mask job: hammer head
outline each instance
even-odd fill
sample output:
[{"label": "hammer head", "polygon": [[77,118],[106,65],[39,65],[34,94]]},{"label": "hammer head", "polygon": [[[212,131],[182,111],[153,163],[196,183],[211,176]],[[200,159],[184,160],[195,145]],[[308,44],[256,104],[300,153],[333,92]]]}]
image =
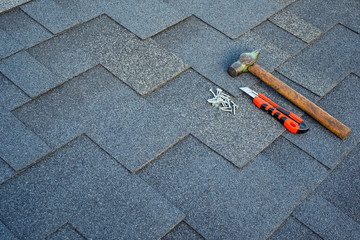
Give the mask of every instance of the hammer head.
[{"label": "hammer head", "polygon": [[260,50],[257,50],[250,53],[242,53],[239,58],[238,61],[234,62],[228,69],[228,73],[233,77],[235,77],[244,72],[246,72],[248,71],[248,67],[254,64],[258,57],[260,53]]}]

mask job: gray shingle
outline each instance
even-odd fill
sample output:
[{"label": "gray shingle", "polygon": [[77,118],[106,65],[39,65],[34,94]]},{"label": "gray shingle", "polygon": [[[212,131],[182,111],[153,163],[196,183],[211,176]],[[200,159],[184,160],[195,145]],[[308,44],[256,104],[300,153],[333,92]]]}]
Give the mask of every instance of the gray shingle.
[{"label": "gray shingle", "polygon": [[22,51],[0,62],[0,71],[5,75],[31,97],[34,97],[53,88],[64,81],[65,79],[56,75],[51,72],[44,66],[35,59],[26,51]]},{"label": "gray shingle", "polygon": [[[109,18],[105,16],[102,16],[93,20],[68,31],[63,34],[28,50],[31,55],[53,72],[60,76],[71,78],[87,70],[101,62],[101,58],[113,53],[117,49],[121,49],[126,41],[135,37],[135,36],[128,31],[117,24]],[[58,54],[53,54],[55,52]]]},{"label": "gray shingle", "polygon": [[52,146],[59,147],[80,134],[86,132],[105,149],[132,171],[141,167],[186,134],[184,130],[176,126],[170,118],[166,118],[136,93],[104,68],[98,66],[64,84],[53,91],[15,110],[14,114],[23,121],[35,132]]},{"label": "gray shingle", "polygon": [[187,224],[185,222],[181,222],[180,224],[176,226],[173,230],[165,236],[162,240],[190,240],[188,239],[195,240],[204,240],[204,238],[192,228]]},{"label": "gray shingle", "polygon": [[6,109],[0,106],[0,113],[1,117],[0,128],[0,157],[6,161],[13,169],[18,170],[23,168],[32,163],[42,156],[44,156],[50,150],[48,146],[36,135],[31,131],[11,113]]},{"label": "gray shingle", "polygon": [[262,158],[258,158],[240,170],[190,135],[143,169],[138,172],[139,176],[186,214],[186,222],[198,232],[207,239],[264,239],[286,217],[305,194],[304,189],[294,182],[279,168]]},{"label": "gray shingle", "polygon": [[25,94],[16,86],[8,80],[5,76],[0,73],[0,105],[1,105],[10,110],[11,110],[29,100],[30,98]]},{"label": "gray shingle", "polygon": [[334,171],[319,187],[316,191],[324,198],[356,221],[360,224],[360,203],[359,205],[360,197],[360,146],[358,145]]},{"label": "gray shingle", "polygon": [[34,45],[51,37],[53,35],[43,27],[28,16],[24,12],[19,9],[15,9],[10,12],[0,15],[0,28],[5,31],[25,47],[29,47]]},{"label": "gray shingle", "polygon": [[162,85],[189,67],[179,58],[170,52],[159,46],[156,42],[151,39],[144,41],[134,39],[127,42],[124,48],[118,50],[110,55],[109,58],[104,60],[103,65],[123,81],[127,83],[131,87],[141,95],[145,95]]},{"label": "gray shingle", "polygon": [[[87,127],[90,127],[91,123],[100,121],[106,121],[103,115],[110,111],[117,100],[119,104],[125,101],[120,97],[128,98],[128,91],[123,89],[125,85],[122,83],[102,67],[97,67],[82,74],[52,91],[22,106],[14,111],[15,115],[24,122],[37,134],[54,148],[58,148],[86,131]],[[135,106],[129,103],[130,108]]]},{"label": "gray shingle", "polygon": [[289,217],[283,225],[274,233],[270,239],[271,240],[298,239],[316,240],[320,240],[322,239],[303,224],[294,218],[293,217]]},{"label": "gray shingle", "polygon": [[280,137],[266,149],[260,154],[273,162],[282,169],[290,174],[300,182],[307,186],[309,190],[312,190],[326,177],[328,173],[327,169],[314,159],[304,152],[302,151],[282,137]]},{"label": "gray shingle", "polygon": [[[0,158],[0,183],[1,183],[7,179],[11,177],[15,174],[15,172],[5,161]],[[1,233],[0,236],[2,235]]]},{"label": "gray shingle", "polygon": [[0,196],[6,196],[0,199],[0,215],[3,222],[14,232],[23,238],[32,239],[38,239],[48,235],[60,226],[67,222],[71,222],[86,238],[97,239],[101,238],[108,239],[156,239],[161,237],[183,219],[184,215],[139,178],[131,174],[117,162],[85,136],[82,136],[57,151],[21,174],[0,186]]},{"label": "gray shingle", "polygon": [[183,126],[190,132],[216,151],[239,167],[243,166],[257,155],[262,150],[281,134],[284,127],[266,113],[258,109],[247,96],[241,95],[240,98],[231,98],[235,103],[239,105],[235,116],[230,113],[221,111],[207,103],[207,99],[212,98],[212,94],[209,91],[210,88],[216,89],[216,86],[192,70],[189,70],[159,89],[150,94],[146,99],[156,106],[156,108],[169,115],[175,116],[179,126]]},{"label": "gray shingle", "polygon": [[267,21],[253,29],[253,32],[261,37],[262,37],[269,42],[270,42],[290,55],[294,55],[295,53],[299,51],[307,45],[302,41],[289,33],[278,27],[269,21]]},{"label": "gray shingle", "polygon": [[5,11],[9,10],[18,6],[25,3],[31,1],[29,0],[7,0],[5,1],[1,1],[0,4],[0,13],[1,13]]},{"label": "gray shingle", "polygon": [[241,35],[262,22],[269,17],[282,8],[284,5],[272,0],[268,1],[261,0],[254,4],[250,0],[242,1],[233,0],[227,1],[218,1],[209,3],[208,1],[195,1],[191,0],[181,1],[176,1],[168,1],[175,7],[182,9],[186,12],[191,12],[204,21],[225,34],[233,39],[237,38]]},{"label": "gray shingle", "polygon": [[102,5],[105,13],[138,36],[143,39],[147,38],[180,21],[187,17],[183,13],[173,8],[169,5],[159,0],[153,0],[143,1],[139,0],[131,1],[121,0],[123,1],[115,0],[95,0]]},{"label": "gray shingle", "polygon": [[338,25],[332,29],[298,55],[288,61],[283,65],[279,67],[278,71],[294,81],[307,88],[318,95],[323,96],[339,83],[349,72],[357,72],[360,64],[360,57],[356,53],[360,44],[360,40],[359,35],[340,25]]},{"label": "gray shingle", "polygon": [[293,212],[294,216],[319,235],[323,238],[331,240],[332,239],[357,239],[360,234],[360,224],[351,219],[351,218],[342,212],[328,201],[316,195],[312,195]]},{"label": "gray shingle", "polygon": [[64,9],[52,0],[37,0],[27,3],[20,8],[33,18],[44,26],[53,33],[55,34],[60,32],[75,25],[80,22],[75,15]]},{"label": "gray shingle", "polygon": [[272,17],[270,20],[275,24],[308,43],[310,42],[319,36],[322,32],[322,31],[311,24],[311,23],[307,22],[291,12],[286,10],[284,10]]},{"label": "gray shingle", "polygon": [[231,41],[220,33],[207,25],[195,17],[190,18],[163,32],[154,37],[155,40],[183,59],[188,63],[197,71],[227,91],[234,95],[239,95],[239,87],[251,85],[259,79],[249,74],[244,74],[236,78],[231,78],[227,72],[227,68],[238,59],[241,53],[255,50],[261,48],[262,52],[257,62],[267,70],[271,71],[291,56],[286,53],[257,35],[251,32],[247,34],[235,41]]},{"label": "gray shingle", "polygon": [[10,232],[10,231],[0,220],[0,236],[1,236],[3,240],[18,240],[18,238],[14,236],[12,232]]},{"label": "gray shingle", "polygon": [[57,5],[61,7],[66,14],[70,14],[71,16],[75,16],[78,21],[81,22],[85,22],[90,20],[102,14],[103,12],[102,7],[98,5],[96,0],[65,0],[67,1],[59,0],[53,0]]},{"label": "gray shingle", "polygon": [[7,33],[1,29],[0,30],[0,47],[1,45],[0,52],[0,59],[8,56],[18,51],[24,47],[20,44],[12,37]]},{"label": "gray shingle", "polygon": [[60,228],[54,233],[49,236],[46,240],[84,240],[86,239],[77,232],[75,230],[69,223],[67,223]]},{"label": "gray shingle", "polygon": [[298,1],[288,7],[287,10],[315,26],[323,31],[327,30],[336,24],[340,22],[349,24],[349,27],[353,27],[355,31],[359,29],[359,15],[360,5],[359,1],[346,1],[346,2],[339,0],[332,1],[320,0],[316,1],[306,0],[301,0],[303,1]]},{"label": "gray shingle", "polygon": [[344,140],[342,140],[328,130],[310,117],[306,116],[303,118],[310,127],[309,131],[303,135],[284,133],[286,138],[330,168],[332,168],[359,142],[360,136],[360,122],[353,119],[359,119],[360,115],[357,104],[353,104],[360,101],[359,88],[359,78],[355,75],[349,75],[346,79],[341,82],[336,88],[319,101],[318,105],[326,111],[351,129],[350,135]]}]

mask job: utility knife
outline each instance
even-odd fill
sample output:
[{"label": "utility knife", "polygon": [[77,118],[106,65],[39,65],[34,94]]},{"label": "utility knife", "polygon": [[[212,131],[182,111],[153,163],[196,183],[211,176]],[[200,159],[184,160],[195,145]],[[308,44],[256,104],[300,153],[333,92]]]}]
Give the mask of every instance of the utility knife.
[{"label": "utility knife", "polygon": [[258,93],[254,91],[247,87],[239,88],[253,98],[254,104],[259,108],[267,112],[285,126],[286,129],[293,133],[303,133],[308,132],[309,128],[306,124],[300,117],[275,103],[263,94],[262,93]]}]

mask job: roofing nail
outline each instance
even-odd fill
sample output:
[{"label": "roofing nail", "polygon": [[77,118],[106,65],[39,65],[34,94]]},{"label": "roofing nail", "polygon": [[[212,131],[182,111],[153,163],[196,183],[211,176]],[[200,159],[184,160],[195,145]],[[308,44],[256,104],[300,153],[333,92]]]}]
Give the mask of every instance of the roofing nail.
[{"label": "roofing nail", "polygon": [[211,89],[208,90],[213,94],[214,97],[217,97],[213,90]]}]

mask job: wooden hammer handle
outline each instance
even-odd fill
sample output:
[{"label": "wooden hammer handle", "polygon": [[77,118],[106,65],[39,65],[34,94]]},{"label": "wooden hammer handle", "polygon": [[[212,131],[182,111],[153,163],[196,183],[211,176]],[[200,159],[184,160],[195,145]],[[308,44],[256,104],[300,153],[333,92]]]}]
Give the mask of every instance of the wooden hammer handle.
[{"label": "wooden hammer handle", "polygon": [[315,119],[325,127],[339,137],[339,138],[344,139],[348,136],[351,130],[345,125],[336,119],[328,113],[319,107],[299,93],[286,84],[281,81],[270,73],[265,70],[258,65],[254,64],[248,67],[248,71],[252,73],[274,89],[283,96],[285,97],[305,112]]}]

